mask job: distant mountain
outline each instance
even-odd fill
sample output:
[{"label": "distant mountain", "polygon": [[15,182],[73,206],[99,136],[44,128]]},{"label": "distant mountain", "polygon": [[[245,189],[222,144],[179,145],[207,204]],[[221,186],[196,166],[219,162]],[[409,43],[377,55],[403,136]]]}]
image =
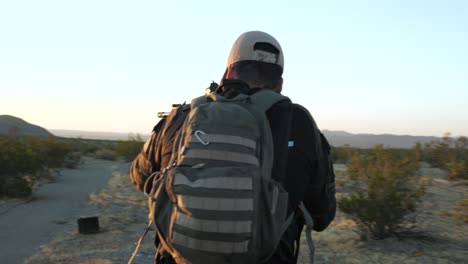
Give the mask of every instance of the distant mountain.
[{"label": "distant mountain", "polygon": [[324,130],[322,131],[331,145],[336,146],[342,146],[346,144],[354,147],[363,148],[370,148],[378,144],[382,144],[386,147],[391,148],[412,148],[415,143],[419,142],[424,143],[439,139],[438,137],[426,136],[395,135],[389,134],[383,134],[379,135],[371,134],[354,134],[343,131],[332,131]]},{"label": "distant mountain", "polygon": [[[368,134],[354,134],[343,131],[338,131],[322,130],[324,134],[332,146],[342,146],[346,144],[354,147],[363,148],[370,148],[377,144],[382,144],[386,147],[393,148],[412,148],[416,142],[424,143],[439,139],[438,137],[422,136],[397,135],[385,134],[380,135]],[[51,130],[55,135],[63,137],[91,139],[112,140],[128,140],[129,136],[134,136],[137,134],[131,133],[101,132],[82,131],[70,130]],[[149,137],[148,133],[139,135],[145,140]]]},{"label": "distant mountain", "polygon": [[[52,130],[51,130],[54,134],[61,137],[74,138],[92,139],[107,140],[128,140],[130,136],[131,137],[135,137],[137,135],[134,133],[128,133],[106,132],[96,132],[90,131],[68,130],[64,130],[54,129]],[[141,138],[145,140],[150,137],[147,135],[140,134]]]},{"label": "distant mountain", "polygon": [[51,136],[55,136],[45,129],[41,127],[27,122],[20,118],[9,115],[0,115],[0,135],[4,134],[3,135],[11,133],[13,131],[19,135],[37,136],[44,137]]}]

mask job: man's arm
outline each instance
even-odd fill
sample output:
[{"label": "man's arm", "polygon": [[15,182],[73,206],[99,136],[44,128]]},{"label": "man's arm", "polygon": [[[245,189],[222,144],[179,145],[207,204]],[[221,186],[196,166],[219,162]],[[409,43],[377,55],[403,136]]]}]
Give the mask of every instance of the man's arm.
[{"label": "man's arm", "polygon": [[149,139],[145,143],[141,151],[132,163],[130,170],[130,178],[136,189],[143,191],[144,185],[147,178],[153,173],[160,170],[160,164],[155,160],[157,152],[157,144],[159,141],[161,131],[165,124],[166,120],[164,117],[154,128],[152,133]]},{"label": "man's arm", "polygon": [[[143,191],[144,185],[147,178],[152,174],[167,166],[171,158],[175,137],[179,129],[182,125],[188,115],[190,109],[190,105],[183,104],[178,107],[173,108],[170,115],[160,120],[160,122],[153,128],[153,132],[151,136],[145,144],[140,154],[136,157],[131,166],[130,176],[133,183],[138,190]],[[151,188],[153,186],[147,186],[147,188]]]},{"label": "man's arm", "polygon": [[[298,145],[290,151],[290,164],[297,164],[297,168],[292,168],[292,171],[304,175],[301,183],[295,183],[297,189],[303,190],[303,194],[302,198],[306,208],[312,216],[314,221],[314,231],[321,231],[325,229],[335,217],[336,210],[335,187],[335,178],[332,161],[330,155],[330,147],[326,139],[320,131],[308,110],[299,105],[295,105],[294,112],[294,121],[292,134]],[[303,183],[303,186],[298,185]]]},{"label": "man's arm", "polygon": [[305,194],[304,203],[305,206],[312,216],[314,221],[314,231],[323,231],[331,222],[334,218],[336,213],[335,182],[335,176],[332,161],[330,155],[330,147],[326,139],[321,132],[320,135],[320,141],[319,141],[321,153],[314,162],[313,172]]}]

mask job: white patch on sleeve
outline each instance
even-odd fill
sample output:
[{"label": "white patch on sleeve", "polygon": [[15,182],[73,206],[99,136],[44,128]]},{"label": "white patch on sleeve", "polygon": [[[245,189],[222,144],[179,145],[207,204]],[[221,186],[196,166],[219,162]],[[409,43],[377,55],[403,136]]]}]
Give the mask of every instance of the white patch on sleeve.
[{"label": "white patch on sleeve", "polygon": [[295,142],[293,141],[288,141],[288,147],[294,147],[295,146]]}]

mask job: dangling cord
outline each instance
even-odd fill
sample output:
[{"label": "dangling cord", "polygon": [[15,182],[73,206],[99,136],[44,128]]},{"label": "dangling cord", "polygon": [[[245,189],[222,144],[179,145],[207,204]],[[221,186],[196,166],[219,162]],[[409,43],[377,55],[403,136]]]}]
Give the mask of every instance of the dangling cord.
[{"label": "dangling cord", "polygon": [[139,249],[144,238],[147,234],[151,227],[153,222],[153,220],[150,220],[146,229],[144,233],[141,238],[140,238],[134,251],[131,257],[128,262],[128,264],[132,264],[136,256]]},{"label": "dangling cord", "polygon": [[314,263],[315,247],[312,239],[313,221],[312,217],[311,216],[305,207],[302,201],[299,205],[299,207],[303,213],[306,225],[306,230],[305,228],[307,242],[309,247],[310,253],[310,263],[312,264]]}]

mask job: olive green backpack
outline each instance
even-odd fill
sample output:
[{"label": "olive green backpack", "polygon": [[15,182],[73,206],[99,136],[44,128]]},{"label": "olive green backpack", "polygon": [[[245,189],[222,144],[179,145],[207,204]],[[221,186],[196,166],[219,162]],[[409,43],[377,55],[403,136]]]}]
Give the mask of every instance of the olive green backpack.
[{"label": "olive green backpack", "polygon": [[269,260],[277,248],[281,237],[292,221],[293,215],[287,215],[288,195],[281,184],[271,178],[273,162],[273,141],[266,112],[273,104],[290,99],[268,89],[263,89],[251,95],[240,94],[230,99],[214,93],[192,100],[190,112],[175,139],[170,165],[150,179],[153,187],[149,196],[150,213],[149,218],[156,226],[158,237],[163,249],[169,253],[177,263],[243,263],[261,263]]}]

